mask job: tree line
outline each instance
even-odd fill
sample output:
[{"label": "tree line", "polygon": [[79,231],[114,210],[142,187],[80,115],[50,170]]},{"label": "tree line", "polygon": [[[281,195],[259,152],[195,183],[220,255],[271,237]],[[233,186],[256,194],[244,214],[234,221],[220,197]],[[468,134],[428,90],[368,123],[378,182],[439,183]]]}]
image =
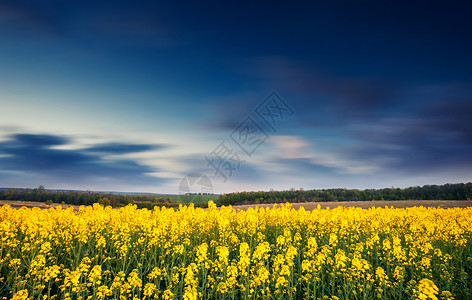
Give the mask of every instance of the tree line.
[{"label": "tree line", "polygon": [[429,185],[419,186],[404,188],[364,189],[366,190],[337,188],[333,189],[303,190],[303,189],[296,190],[294,189],[282,191],[272,191],[243,192],[224,194],[220,197],[217,203],[219,205],[231,205],[252,204],[296,202],[319,202],[342,201],[357,201],[388,200],[392,201],[401,200],[470,200],[472,197],[472,183],[457,183],[459,184]]},{"label": "tree line", "polygon": [[[215,201],[218,206],[225,205],[258,204],[270,203],[303,202],[361,201],[384,200],[394,201],[399,200],[470,200],[472,196],[472,183],[457,183],[459,184],[428,185],[403,188],[367,189],[363,190],[338,188],[334,189],[298,190],[293,189],[282,191],[263,191],[230,193],[221,195],[219,199]],[[170,198],[165,198],[154,195],[134,195],[84,191],[63,191],[47,190],[42,186],[32,189],[20,189],[16,188],[6,189],[0,189],[0,200],[42,202],[75,205],[91,205],[96,202],[106,206],[119,207],[134,204],[141,208],[151,209],[155,206],[178,207],[180,203]],[[207,207],[206,203],[197,203],[196,207]]]},{"label": "tree line", "polygon": [[125,206],[129,204],[136,204],[140,208],[146,208],[151,209],[155,206],[178,207],[179,203],[169,198],[164,198],[153,195],[133,195],[109,193],[85,191],[58,191],[45,189],[43,185],[37,188],[31,189],[19,189],[15,188],[7,189],[0,189],[0,200],[27,201],[35,202],[58,203],[73,205],[91,205],[94,203],[99,203],[106,206],[119,207]]}]

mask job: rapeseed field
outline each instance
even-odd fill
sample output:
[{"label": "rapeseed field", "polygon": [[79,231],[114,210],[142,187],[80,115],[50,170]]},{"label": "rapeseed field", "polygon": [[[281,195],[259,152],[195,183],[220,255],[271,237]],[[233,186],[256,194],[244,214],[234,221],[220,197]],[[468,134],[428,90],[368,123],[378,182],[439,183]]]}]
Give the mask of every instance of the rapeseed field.
[{"label": "rapeseed field", "polygon": [[472,299],[472,208],[443,209],[418,207],[405,209],[383,208],[362,209],[356,208],[317,209],[310,211],[292,209],[289,204],[271,208],[251,208],[245,211],[235,210],[230,207],[217,208],[211,201],[208,210],[186,206],[175,209],[157,208],[153,210],[139,209],[132,205],[119,209],[105,208],[97,204],[76,211],[59,207],[46,210],[22,208],[14,209],[6,205],[0,208],[0,299],[65,299],[69,300],[108,299],[388,299]]}]

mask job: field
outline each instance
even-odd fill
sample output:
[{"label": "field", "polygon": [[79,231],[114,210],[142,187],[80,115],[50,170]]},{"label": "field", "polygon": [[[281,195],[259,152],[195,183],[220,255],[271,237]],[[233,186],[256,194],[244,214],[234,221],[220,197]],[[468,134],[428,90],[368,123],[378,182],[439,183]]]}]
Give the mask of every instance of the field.
[{"label": "field", "polygon": [[[463,208],[472,206],[472,201],[442,200],[406,200],[402,201],[360,201],[352,202],[348,201],[344,202],[318,202],[296,203],[292,203],[292,207],[295,209],[302,207],[306,210],[318,209],[318,204],[322,209],[331,208],[335,208],[340,206],[345,207],[357,207],[361,208],[382,207],[404,208],[417,206],[430,207],[452,208],[459,207]],[[25,207],[29,208],[38,207],[42,209],[47,209],[54,207],[61,206],[61,204],[53,203],[50,206],[43,202],[14,201],[8,200],[0,200],[0,206],[7,204],[14,208],[18,208]],[[211,201],[215,200],[215,195],[205,195],[204,198],[197,199],[192,195],[181,195],[182,199],[175,198],[176,201],[182,201],[183,204],[188,204],[195,200],[199,203]],[[273,207],[273,204],[259,204],[255,205],[236,205],[232,207],[235,209],[246,210],[249,208],[255,208],[256,206],[262,208],[269,208]],[[80,206],[68,205],[64,205],[63,208],[72,207],[78,211]],[[171,196],[176,197],[176,195],[165,195],[166,197]]]},{"label": "field", "polygon": [[175,201],[180,202],[184,204],[195,203],[205,203],[209,201],[215,201],[221,196],[217,195],[176,195],[170,194],[168,195],[162,195],[161,197],[165,198],[169,198]]},{"label": "field", "polygon": [[133,206],[116,209],[99,206],[63,209],[59,206],[51,209],[25,208],[14,209],[7,205],[0,207],[0,297],[18,299],[451,299],[470,299],[472,294],[472,208],[434,208],[418,207],[402,209],[386,208],[365,209],[353,207],[329,209],[293,209],[290,204],[275,208],[260,208],[246,207],[244,211],[225,207],[218,209],[211,201],[207,210],[185,206],[175,209],[140,210]]},{"label": "field", "polygon": [[[454,200],[402,200],[398,201],[357,201],[335,202],[317,202],[295,203],[291,204],[294,209],[298,209],[302,207],[306,210],[318,209],[318,204],[323,209],[341,207],[355,207],[367,209],[373,207],[382,207],[405,208],[418,206],[429,207],[433,207],[450,208],[461,207],[463,208],[472,206],[472,201],[460,200],[462,201]],[[249,208],[254,208],[257,206],[262,208],[273,207],[273,204],[259,204],[255,205],[237,205],[232,207],[235,209],[245,210]]]},{"label": "field", "polygon": [[21,201],[1,200],[0,201],[0,206],[7,205],[8,205],[13,208],[22,208],[20,207],[32,208],[37,207],[43,209],[48,209],[52,207],[54,208],[58,206],[63,206],[63,208],[73,207],[74,209],[78,210],[80,206],[66,205],[60,205],[62,204],[53,203],[50,205],[48,205],[44,202],[39,202]]}]

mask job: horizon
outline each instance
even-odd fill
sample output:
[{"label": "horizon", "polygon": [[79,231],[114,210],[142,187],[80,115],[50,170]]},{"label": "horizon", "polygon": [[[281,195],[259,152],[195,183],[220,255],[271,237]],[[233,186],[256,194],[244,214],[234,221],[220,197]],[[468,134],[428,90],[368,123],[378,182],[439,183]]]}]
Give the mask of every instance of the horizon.
[{"label": "horizon", "polygon": [[[115,193],[131,195],[133,194],[154,195],[177,195],[175,196],[184,195],[181,193],[156,193],[132,191],[115,191],[93,190],[82,190],[60,189],[53,189],[45,187],[41,185],[41,186],[31,188],[13,187],[0,187],[0,190],[16,189],[21,190],[33,190],[42,187],[45,191],[60,192],[66,191],[81,192],[88,193],[86,192],[99,193]],[[326,190],[330,189],[347,190],[361,190],[359,191],[368,190],[398,189],[418,188],[422,188],[430,186],[460,185],[461,184],[467,185],[468,184],[472,184],[472,182],[458,182],[454,183],[451,182],[439,185],[432,184],[428,184],[420,186],[397,187],[391,186],[392,187],[372,188],[358,189],[354,188],[350,189],[343,187],[325,188]],[[293,191],[301,190],[305,191],[316,190],[324,190],[322,189],[306,189],[301,188],[297,189],[292,188],[285,190],[276,190],[272,189],[266,190],[244,191],[237,192],[219,193],[210,194],[213,195],[220,195],[235,193],[267,192],[273,191],[277,192],[290,191],[295,190]],[[192,192],[187,194],[198,194],[198,190],[196,193]]]},{"label": "horizon", "polygon": [[117,1],[111,8],[106,3],[93,1],[67,2],[56,1],[8,0],[0,3],[0,144],[0,186],[45,187],[49,189],[106,191],[165,194],[206,191],[218,194],[245,191],[342,188],[358,190],[463,183],[472,181],[472,43],[470,38],[472,3],[426,3],[415,0],[404,6],[390,1],[368,5],[344,1],[333,3],[239,3],[201,2],[166,3]]}]

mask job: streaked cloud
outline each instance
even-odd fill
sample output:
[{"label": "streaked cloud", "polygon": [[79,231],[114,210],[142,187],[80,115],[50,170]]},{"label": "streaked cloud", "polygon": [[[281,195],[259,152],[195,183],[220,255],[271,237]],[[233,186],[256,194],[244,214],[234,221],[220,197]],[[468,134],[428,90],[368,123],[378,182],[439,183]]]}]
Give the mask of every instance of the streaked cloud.
[{"label": "streaked cloud", "polygon": [[65,145],[70,142],[69,138],[61,136],[44,134],[16,134],[10,136],[8,140],[0,142],[0,154],[5,156],[0,158],[1,172],[10,172],[33,174],[44,177],[50,183],[52,178],[58,181],[69,180],[73,186],[75,181],[82,184],[88,181],[91,185],[94,181],[122,183],[149,184],[157,184],[164,181],[164,179],[148,175],[157,171],[156,168],[140,164],[128,158],[106,158],[101,155],[110,154],[121,154],[146,151],[160,148],[156,145],[138,145],[118,143],[102,144],[83,149],[55,149],[54,146]]},{"label": "streaked cloud", "polygon": [[[472,96],[470,4],[429,3],[426,10],[423,3],[412,1],[407,8],[394,2],[368,6],[347,1],[335,2],[263,3],[141,2],[117,1],[111,4],[99,1],[55,1],[7,0],[0,3],[0,107],[0,177],[2,185],[51,187],[176,192],[179,179],[192,172],[206,173],[214,182],[216,192],[258,189],[300,187],[374,187],[470,181],[472,142]],[[230,134],[249,115],[270,135],[251,157],[240,157],[246,162],[223,184],[204,158],[223,141],[231,142]],[[254,110],[272,89],[277,91],[296,112],[276,129],[267,126]]]},{"label": "streaked cloud", "polygon": [[133,144],[111,143],[107,143],[105,144],[100,144],[94,145],[88,148],[82,149],[83,152],[95,153],[100,154],[123,154],[141,152],[154,150],[166,147],[162,145],[156,145],[138,144],[140,145]]}]

